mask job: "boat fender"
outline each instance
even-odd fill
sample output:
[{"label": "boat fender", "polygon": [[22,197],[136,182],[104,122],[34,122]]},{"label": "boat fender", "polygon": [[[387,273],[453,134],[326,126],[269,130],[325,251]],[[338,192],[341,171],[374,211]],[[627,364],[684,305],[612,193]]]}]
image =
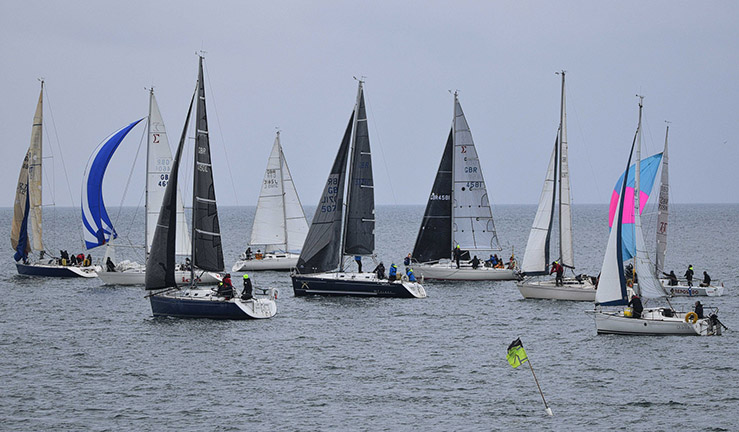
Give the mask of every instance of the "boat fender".
[{"label": "boat fender", "polygon": [[409,280],[408,276],[404,274],[405,275],[402,275],[401,279],[403,282],[407,282]]},{"label": "boat fender", "polygon": [[685,317],[685,322],[693,324],[697,322],[698,316],[696,312],[690,311],[692,312],[688,312]]}]

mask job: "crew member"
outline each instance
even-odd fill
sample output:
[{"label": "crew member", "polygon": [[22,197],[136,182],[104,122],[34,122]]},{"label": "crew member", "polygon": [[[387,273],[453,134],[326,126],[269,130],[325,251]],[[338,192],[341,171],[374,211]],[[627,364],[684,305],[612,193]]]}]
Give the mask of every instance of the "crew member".
[{"label": "crew member", "polygon": [[244,274],[243,279],[243,290],[241,295],[241,299],[244,300],[249,300],[253,298],[253,294],[252,283],[250,279],[248,274]]}]

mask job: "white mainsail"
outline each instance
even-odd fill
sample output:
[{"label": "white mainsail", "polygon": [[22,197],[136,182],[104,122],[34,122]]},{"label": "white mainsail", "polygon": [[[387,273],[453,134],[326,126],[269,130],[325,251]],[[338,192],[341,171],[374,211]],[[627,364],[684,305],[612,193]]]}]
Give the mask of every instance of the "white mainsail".
[{"label": "white mainsail", "polygon": [[[149,120],[146,186],[147,191],[146,198],[146,247],[147,255],[151,247],[162,202],[172,164],[172,155],[165,127],[152,89],[150,93]],[[181,194],[177,194],[177,202],[176,255],[189,255],[191,251],[190,235],[186,220]]]},{"label": "white mainsail", "polygon": [[469,127],[459,102],[458,96],[455,91],[455,97],[453,171],[452,247],[459,245],[462,250],[500,250],[487,191],[478,156]]},{"label": "white mainsail", "polygon": [[280,138],[280,133],[278,130],[266,169],[256,211],[250,239],[250,245],[265,245],[265,252],[289,251],[299,252],[305,240],[308,230],[307,221],[281,147]]},{"label": "white mainsail", "polygon": [[522,272],[531,274],[545,271],[548,264],[547,260],[549,244],[549,234],[552,222],[556,176],[557,145],[555,144],[549,164],[541,194],[534,222],[530,231],[521,268]]},{"label": "white mainsail", "polygon": [[574,258],[573,237],[571,203],[571,191],[569,170],[568,163],[568,151],[566,121],[565,88],[565,74],[563,70],[562,75],[561,106],[560,143],[560,208],[559,220],[560,226],[560,254],[561,264],[565,266],[574,268]]},{"label": "white mainsail", "polygon": [[656,251],[655,260],[656,274],[659,276],[664,270],[667,242],[668,216],[669,214],[669,185],[668,162],[668,140],[669,126],[667,126],[665,140],[664,149],[662,157],[662,167],[659,198],[658,203],[657,228],[656,235]]}]

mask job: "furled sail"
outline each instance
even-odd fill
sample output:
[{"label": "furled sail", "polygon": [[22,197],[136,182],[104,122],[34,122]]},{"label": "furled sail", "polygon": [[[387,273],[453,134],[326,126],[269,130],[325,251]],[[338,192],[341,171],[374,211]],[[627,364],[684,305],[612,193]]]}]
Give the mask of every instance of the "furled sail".
[{"label": "furled sail", "polygon": [[548,267],[550,255],[549,249],[551,236],[551,230],[556,202],[555,190],[557,169],[558,153],[558,145],[559,141],[557,136],[550,160],[541,193],[539,203],[533,224],[529,234],[524,257],[521,269],[522,273],[532,276],[548,274]]},{"label": "furled sail", "polygon": [[[453,165],[454,179],[452,196],[453,200],[453,240],[452,248],[458,245],[463,249],[470,250],[500,250],[491,210],[489,198],[486,188],[478,156],[469,127],[459,102],[457,93],[455,93],[454,140],[454,158]],[[451,255],[451,247],[448,254]]]},{"label": "furled sail", "polygon": [[95,150],[90,157],[83,177],[82,194],[82,209],[83,231],[86,248],[91,249],[106,243],[117,235],[105,208],[102,191],[102,185],[105,171],[114,153],[122,141],[132,128],[140,122],[142,118],[116,131],[103,141]]},{"label": "furled sail", "polygon": [[196,119],[195,124],[196,132],[195,157],[193,183],[193,247],[192,260],[195,267],[208,271],[222,271],[224,267],[222,245],[212,170],[203,75],[203,57],[199,58],[199,66]]},{"label": "furled sail", "polygon": [[301,203],[284,154],[280,144],[280,151],[282,163],[282,179],[283,183],[285,222],[286,227],[287,243],[286,247],[288,252],[297,253],[302,249],[304,243],[309,229],[303,208]]},{"label": "furled sail", "polygon": [[344,241],[344,254],[351,255],[370,255],[374,253],[375,239],[374,233],[375,223],[374,192],[371,154],[362,80],[359,84],[352,151],[350,165],[347,199],[347,210]]},{"label": "furled sail", "polygon": [[[169,179],[172,162],[172,155],[165,127],[152,89],[150,93],[149,120],[147,168],[146,187],[147,191],[146,198],[146,251],[149,252],[152,244],[162,202]],[[181,195],[177,193],[177,228],[176,255],[189,255],[191,251],[190,234],[187,224]]]},{"label": "furled sail", "polygon": [[658,201],[658,208],[656,238],[657,242],[655,260],[656,273],[658,276],[664,271],[664,267],[667,245],[667,236],[669,209],[669,185],[668,162],[668,140],[669,125],[666,131],[662,162],[662,168],[660,186],[660,191]]},{"label": "furled sail", "polygon": [[158,289],[176,286],[175,275],[176,243],[177,232],[179,228],[177,220],[178,202],[177,194],[178,186],[178,175],[179,167],[182,156],[194,100],[197,93],[197,88],[192,97],[179,143],[169,174],[169,178],[161,205],[149,256],[146,263],[145,286],[147,290]]},{"label": "furled sail", "polygon": [[344,187],[347,161],[350,145],[352,128],[354,121],[354,111],[351,116],[331,170],[317,207],[297,264],[297,268],[300,273],[315,273],[333,270],[337,268],[341,259],[341,228],[342,224]]},{"label": "furled sail", "polygon": [[451,200],[452,184],[453,134],[451,129],[428,201],[412,254],[414,260],[422,263],[436,261],[442,258],[449,258],[451,240],[451,224],[452,204]]}]

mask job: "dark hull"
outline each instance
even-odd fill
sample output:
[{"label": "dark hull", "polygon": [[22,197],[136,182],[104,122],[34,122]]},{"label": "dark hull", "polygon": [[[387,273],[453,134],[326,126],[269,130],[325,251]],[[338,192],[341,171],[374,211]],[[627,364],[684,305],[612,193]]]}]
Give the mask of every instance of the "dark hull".
[{"label": "dark hull", "polygon": [[251,318],[233,302],[209,300],[198,300],[162,295],[154,295],[149,297],[153,315],[156,316],[166,316],[184,318],[201,318],[242,320]]},{"label": "dark hull", "polygon": [[352,296],[375,297],[410,298],[415,298],[401,283],[391,283],[386,280],[376,281],[369,281],[346,279],[312,277],[308,275],[292,275],[292,282],[295,296],[321,295],[330,296]]},{"label": "dark hull", "polygon": [[85,277],[75,272],[71,268],[62,266],[45,266],[29,265],[20,263],[16,263],[18,274],[28,276],[54,277],[59,278],[66,278]]}]

